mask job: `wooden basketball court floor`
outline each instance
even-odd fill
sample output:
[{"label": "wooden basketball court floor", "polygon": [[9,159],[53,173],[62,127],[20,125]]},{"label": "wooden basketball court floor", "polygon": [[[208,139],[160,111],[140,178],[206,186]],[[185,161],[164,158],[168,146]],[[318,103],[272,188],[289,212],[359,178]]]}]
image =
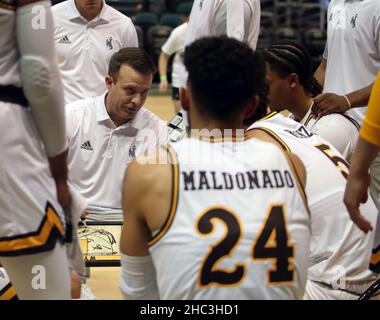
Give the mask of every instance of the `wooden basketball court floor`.
[{"label": "wooden basketball court floor", "polygon": [[[102,300],[106,300],[110,299],[114,300],[123,299],[119,289],[120,267],[93,267],[90,272],[91,274],[88,285],[98,299]],[[168,95],[157,95],[153,94],[148,97],[144,106],[156,114],[165,121],[169,121],[174,115],[174,108],[170,98]]]}]

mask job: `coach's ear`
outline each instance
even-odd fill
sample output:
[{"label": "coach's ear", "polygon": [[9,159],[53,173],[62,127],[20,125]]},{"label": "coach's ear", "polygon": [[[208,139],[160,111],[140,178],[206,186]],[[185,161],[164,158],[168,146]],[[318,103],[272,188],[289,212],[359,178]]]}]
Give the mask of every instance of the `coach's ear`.
[{"label": "coach's ear", "polygon": [[181,105],[184,110],[188,112],[189,110],[190,102],[189,104],[188,90],[182,87],[180,89],[180,97]]},{"label": "coach's ear", "polygon": [[259,104],[259,97],[260,96],[256,95],[252,97],[249,103],[248,103],[244,113],[244,117],[243,120],[248,119],[254,114]]},{"label": "coach's ear", "polygon": [[106,85],[108,90],[109,88],[110,90],[110,88],[113,84],[114,83],[113,78],[109,75],[107,75],[105,79]]}]

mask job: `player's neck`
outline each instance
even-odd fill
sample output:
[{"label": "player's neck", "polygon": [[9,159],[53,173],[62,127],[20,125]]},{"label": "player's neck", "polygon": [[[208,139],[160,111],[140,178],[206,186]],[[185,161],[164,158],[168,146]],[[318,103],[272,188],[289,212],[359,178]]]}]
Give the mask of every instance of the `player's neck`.
[{"label": "player's neck", "polygon": [[304,96],[300,96],[292,101],[291,105],[292,106],[287,109],[294,115],[296,121],[301,121],[305,116],[311,107],[312,101],[311,97],[306,95],[302,95]]},{"label": "player's neck", "polygon": [[241,137],[244,133],[244,126],[240,120],[234,121],[227,121],[229,122],[215,120],[200,121],[197,121],[191,124],[191,133],[192,137],[197,138],[208,138],[211,136],[215,138],[232,138]]}]

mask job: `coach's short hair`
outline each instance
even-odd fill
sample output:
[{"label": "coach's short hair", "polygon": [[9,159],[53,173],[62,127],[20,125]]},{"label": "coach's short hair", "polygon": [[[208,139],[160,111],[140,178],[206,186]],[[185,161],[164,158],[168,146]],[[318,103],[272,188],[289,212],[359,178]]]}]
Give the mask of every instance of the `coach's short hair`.
[{"label": "coach's short hair", "polygon": [[264,84],[265,80],[265,64],[262,58],[257,54],[246,44],[234,39],[223,36],[224,37],[209,37],[198,40],[186,47],[184,54],[184,63],[188,73],[188,81],[193,98],[199,110],[207,116],[220,120],[226,120],[231,116],[238,115],[253,96],[258,95]]},{"label": "coach's short hair", "polygon": [[130,47],[126,48],[122,48],[117,52],[113,54],[111,58],[109,64],[108,73],[116,82],[117,80],[120,68],[123,65],[127,65],[139,73],[145,75],[150,74],[154,75],[156,71],[156,67],[152,59],[146,51],[141,48]]}]

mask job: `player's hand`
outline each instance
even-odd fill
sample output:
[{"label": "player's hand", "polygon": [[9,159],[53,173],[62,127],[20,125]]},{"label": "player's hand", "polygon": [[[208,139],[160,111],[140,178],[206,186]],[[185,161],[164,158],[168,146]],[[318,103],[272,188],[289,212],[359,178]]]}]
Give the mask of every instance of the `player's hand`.
[{"label": "player's hand", "polygon": [[159,86],[159,92],[164,93],[168,91],[168,84],[167,80],[161,80]]},{"label": "player's hand", "polygon": [[56,185],[58,202],[59,202],[63,209],[68,209],[71,203],[71,199],[68,185],[67,181],[68,175],[68,170],[66,160],[67,152],[65,151],[60,154],[54,157],[48,157],[51,173]]},{"label": "player's hand", "polygon": [[331,93],[324,93],[319,95],[313,99],[314,102],[312,108],[312,113],[317,117],[321,117],[333,113],[343,113],[347,111],[350,107],[348,102],[344,96],[339,95]]},{"label": "player's hand", "polygon": [[75,271],[71,271],[71,298],[74,299],[80,299],[81,295],[81,280],[79,274]]},{"label": "player's hand", "polygon": [[355,175],[351,174],[349,175],[345,191],[344,198],[344,203],[347,209],[352,220],[362,231],[366,233],[373,229],[370,222],[361,214],[359,209],[360,203],[364,203],[368,200],[368,195],[367,191],[370,183],[370,177],[368,172]]},{"label": "player's hand", "polygon": [[70,207],[71,203],[71,198],[67,181],[56,181],[57,193],[57,197],[59,204],[63,207],[61,208],[66,209]]}]

